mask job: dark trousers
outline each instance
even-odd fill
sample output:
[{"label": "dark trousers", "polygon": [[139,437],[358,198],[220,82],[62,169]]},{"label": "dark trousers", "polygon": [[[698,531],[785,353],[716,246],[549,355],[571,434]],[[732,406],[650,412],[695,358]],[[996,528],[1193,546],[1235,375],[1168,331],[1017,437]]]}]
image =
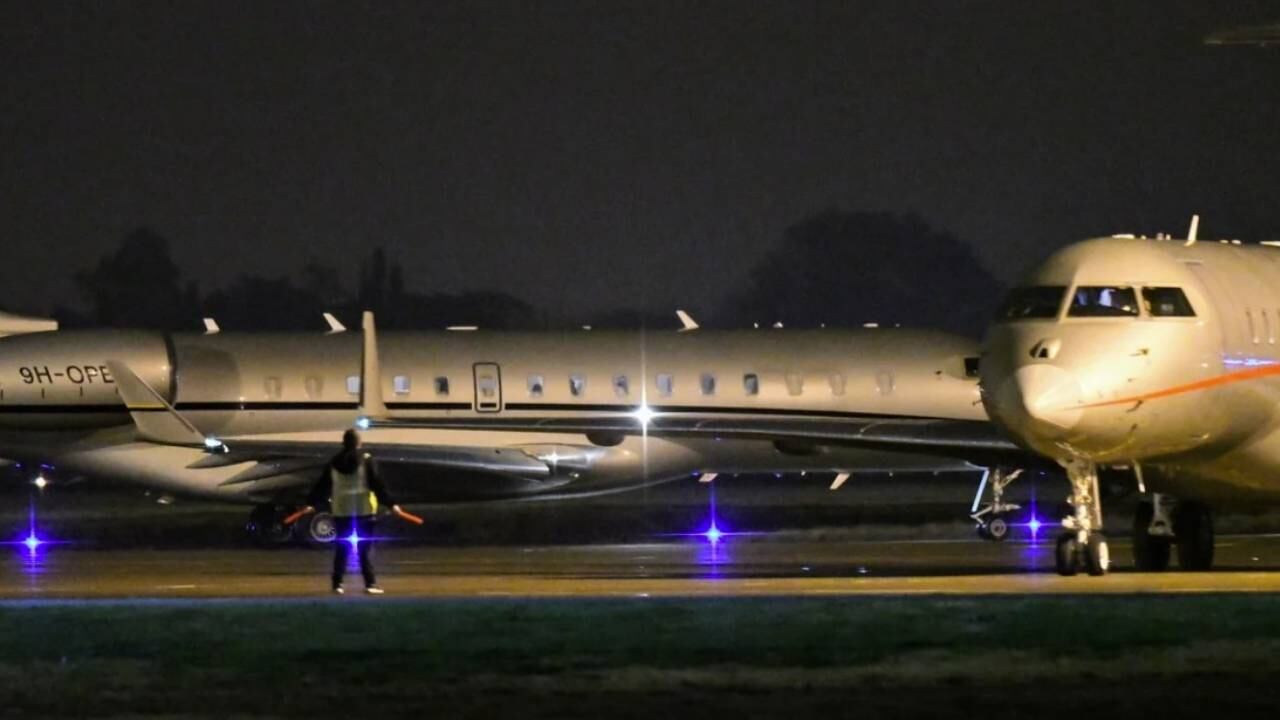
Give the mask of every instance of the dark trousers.
[{"label": "dark trousers", "polygon": [[334,557],[332,573],[332,583],[335,588],[342,584],[352,546],[350,539],[353,529],[359,538],[357,549],[360,567],[366,587],[377,584],[372,561],[374,516],[361,516],[359,517],[334,517],[337,531],[334,541]]}]

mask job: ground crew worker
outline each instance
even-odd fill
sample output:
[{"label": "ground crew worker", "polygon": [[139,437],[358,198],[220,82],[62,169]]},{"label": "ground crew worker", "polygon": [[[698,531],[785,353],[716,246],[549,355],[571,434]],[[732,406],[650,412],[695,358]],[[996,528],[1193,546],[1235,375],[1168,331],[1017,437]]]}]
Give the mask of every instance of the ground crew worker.
[{"label": "ground crew worker", "polygon": [[332,572],[332,591],[336,594],[344,594],[343,581],[351,547],[348,539],[354,533],[357,538],[357,552],[367,594],[380,594],[384,592],[377,584],[371,557],[373,528],[378,506],[388,506],[399,514],[400,508],[391,499],[377,472],[376,465],[371,456],[361,450],[361,438],[353,428],[343,434],[343,448],[327,466],[309,495],[307,512],[329,503],[335,521],[334,558]]}]

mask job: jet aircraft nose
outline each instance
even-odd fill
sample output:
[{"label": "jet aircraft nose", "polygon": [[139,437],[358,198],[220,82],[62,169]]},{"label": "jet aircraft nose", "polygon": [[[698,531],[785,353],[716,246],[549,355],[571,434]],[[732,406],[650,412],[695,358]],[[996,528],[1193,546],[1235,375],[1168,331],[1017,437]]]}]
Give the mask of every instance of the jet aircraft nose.
[{"label": "jet aircraft nose", "polygon": [[1000,385],[996,398],[998,414],[1009,426],[1006,430],[1031,440],[1061,437],[1079,423],[1083,414],[1080,385],[1071,372],[1050,364],[1039,363],[1018,367],[1013,376]]}]

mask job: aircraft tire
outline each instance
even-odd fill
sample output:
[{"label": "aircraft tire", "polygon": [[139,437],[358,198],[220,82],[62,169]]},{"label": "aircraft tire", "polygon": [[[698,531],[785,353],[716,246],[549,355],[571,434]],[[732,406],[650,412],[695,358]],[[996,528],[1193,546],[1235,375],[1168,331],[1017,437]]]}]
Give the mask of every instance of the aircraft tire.
[{"label": "aircraft tire", "polygon": [[300,519],[294,526],[294,534],[296,539],[307,547],[321,549],[330,547],[336,535],[336,526],[333,516],[327,512],[315,512]]},{"label": "aircraft tire", "polygon": [[1212,568],[1214,556],[1214,532],[1211,513],[1207,507],[1199,503],[1191,502],[1180,502],[1174,513],[1174,530],[1178,551],[1179,566],[1185,571],[1206,571]]},{"label": "aircraft tire", "polygon": [[1091,533],[1088,540],[1082,549],[1080,555],[1086,570],[1090,576],[1102,576],[1106,574],[1110,565],[1109,547],[1105,538],[1101,533]]},{"label": "aircraft tire", "polygon": [[1075,532],[1066,532],[1059,536],[1056,545],[1055,559],[1056,569],[1059,575],[1066,577],[1074,576],[1078,573],[1080,562],[1080,555],[1078,541]]},{"label": "aircraft tire", "polygon": [[1144,502],[1138,504],[1134,516],[1132,542],[1133,557],[1136,569],[1143,572],[1161,572],[1167,570],[1170,564],[1172,544],[1170,538],[1151,535],[1148,531],[1154,512],[1153,504]]},{"label": "aircraft tire", "polygon": [[987,530],[991,539],[995,541],[1003,541],[1008,537],[1010,530],[1008,523],[1002,516],[994,516],[987,524]]}]

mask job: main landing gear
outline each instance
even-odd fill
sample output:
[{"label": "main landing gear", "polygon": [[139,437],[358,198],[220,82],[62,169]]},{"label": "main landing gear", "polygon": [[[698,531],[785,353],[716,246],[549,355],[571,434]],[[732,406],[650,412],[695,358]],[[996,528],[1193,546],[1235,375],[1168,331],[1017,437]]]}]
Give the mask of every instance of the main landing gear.
[{"label": "main landing gear", "polygon": [[1142,571],[1164,571],[1169,567],[1172,547],[1177,546],[1179,567],[1185,571],[1205,571],[1211,569],[1214,556],[1214,532],[1211,513],[1207,506],[1193,501],[1173,501],[1168,495],[1152,494],[1151,498],[1140,502],[1135,513],[1133,531],[1133,551],[1136,568]]},{"label": "main landing gear", "polygon": [[[1003,495],[1006,488],[1022,474],[1023,470],[1008,471],[1002,468],[996,468],[984,474],[971,508],[971,517],[977,524],[977,533],[980,538],[995,541],[1003,541],[1008,537],[1010,529],[1006,515],[1011,512],[1021,509],[1021,505],[1003,502]],[[991,502],[983,504],[985,492],[989,486],[991,490]]]},{"label": "main landing gear", "polygon": [[1072,460],[1062,463],[1071,486],[1070,504],[1073,512],[1061,522],[1065,532],[1057,540],[1055,559],[1056,570],[1062,576],[1072,576],[1083,570],[1093,576],[1102,576],[1108,571],[1110,564],[1109,548],[1102,532],[1102,518],[1097,465],[1091,462]]},{"label": "main landing gear", "polygon": [[251,513],[246,529],[257,546],[270,548],[279,547],[294,541],[313,547],[324,547],[333,541],[336,535],[336,525],[331,514],[324,512],[315,512],[304,516],[292,525],[285,525],[283,520],[299,508],[290,505],[262,504],[255,507]]}]

